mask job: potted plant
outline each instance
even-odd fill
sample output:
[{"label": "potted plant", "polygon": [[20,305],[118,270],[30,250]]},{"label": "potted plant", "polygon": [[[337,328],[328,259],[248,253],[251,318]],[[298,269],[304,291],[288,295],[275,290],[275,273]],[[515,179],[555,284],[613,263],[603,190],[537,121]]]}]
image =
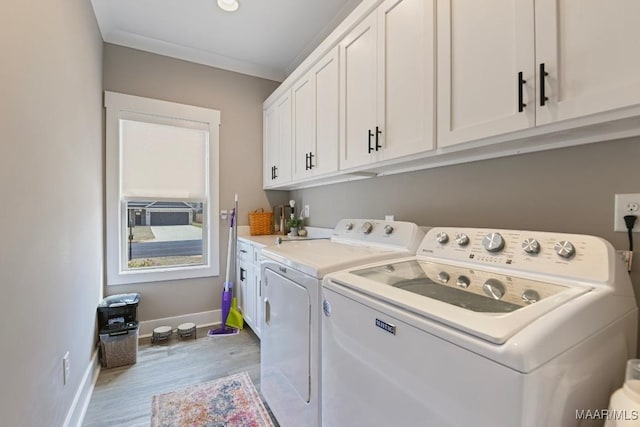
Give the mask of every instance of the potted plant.
[{"label": "potted plant", "polygon": [[298,234],[298,229],[303,227],[302,226],[302,219],[297,218],[293,217],[295,218],[290,218],[287,222],[287,226],[288,226],[290,230],[289,235],[292,236],[297,236]]}]

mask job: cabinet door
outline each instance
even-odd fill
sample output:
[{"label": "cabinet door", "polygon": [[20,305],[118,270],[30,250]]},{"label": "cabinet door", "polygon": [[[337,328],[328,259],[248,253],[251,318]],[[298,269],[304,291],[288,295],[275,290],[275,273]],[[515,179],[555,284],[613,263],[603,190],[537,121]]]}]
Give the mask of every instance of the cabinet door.
[{"label": "cabinet door", "polygon": [[263,112],[264,131],[263,156],[263,185],[266,189],[274,184],[274,171],[273,169],[279,156],[279,145],[278,141],[279,129],[279,122],[277,105],[274,105]]},{"label": "cabinet door", "polygon": [[293,159],[292,166],[294,179],[304,178],[312,174],[309,166],[309,153],[315,150],[315,130],[316,126],[315,113],[315,86],[314,75],[310,72],[303,77],[293,86],[292,91],[293,129]]},{"label": "cabinet door", "polygon": [[249,263],[239,262],[238,265],[238,285],[240,289],[240,305],[244,320],[247,324],[253,328],[255,324],[254,322],[255,310],[255,296],[251,295],[250,278],[250,271],[253,270],[249,267]]},{"label": "cabinet door", "polygon": [[265,138],[264,149],[266,153],[267,161],[264,166],[264,173],[265,187],[269,187],[289,182],[291,178],[291,145],[292,141],[291,118],[291,100],[290,93],[286,92],[264,113],[265,127]]},{"label": "cabinet door", "polygon": [[338,47],[336,47],[319,62],[313,69],[313,77],[315,81],[315,116],[316,120],[315,129],[315,146],[310,160],[311,172],[316,175],[338,171],[339,123],[339,68]]},{"label": "cabinet door", "polygon": [[541,98],[537,104],[537,124],[541,124],[578,117],[629,106],[640,104],[640,55],[637,50],[640,45],[640,27],[637,22],[640,15],[640,2],[636,0],[601,1],[597,0],[536,0],[536,71],[540,74],[540,64],[544,64],[547,76],[542,76],[545,84],[545,95],[548,99],[543,107]]},{"label": "cabinet door", "polygon": [[288,92],[280,98],[278,102],[279,138],[279,148],[275,182],[277,184],[289,182],[291,179],[291,165],[292,143],[291,101],[290,93]]},{"label": "cabinet door", "polygon": [[296,82],[292,89],[293,129],[293,178],[298,179],[336,171],[338,167],[339,111],[339,76],[337,47],[314,66],[312,70]]},{"label": "cabinet door", "polygon": [[375,131],[377,116],[376,84],[377,80],[376,72],[377,56],[376,46],[377,14],[374,12],[367,17],[348,35],[344,38],[340,45],[340,82],[341,114],[340,168],[344,169],[370,163],[377,160],[373,135]]},{"label": "cabinet door", "polygon": [[377,121],[380,133],[378,137],[382,146],[381,159],[389,159],[430,150],[434,145],[435,72],[434,68],[435,12],[433,0],[386,0],[378,9],[378,48],[380,53],[378,64],[378,101]]},{"label": "cabinet door", "polygon": [[[438,146],[443,147],[527,128],[535,125],[534,86],[534,22],[533,0],[495,0],[480,2],[473,0],[443,0],[437,2],[437,79],[438,83],[437,112]],[[523,104],[528,104],[519,111],[519,91],[522,85]],[[526,83],[519,84],[519,72]]]}]

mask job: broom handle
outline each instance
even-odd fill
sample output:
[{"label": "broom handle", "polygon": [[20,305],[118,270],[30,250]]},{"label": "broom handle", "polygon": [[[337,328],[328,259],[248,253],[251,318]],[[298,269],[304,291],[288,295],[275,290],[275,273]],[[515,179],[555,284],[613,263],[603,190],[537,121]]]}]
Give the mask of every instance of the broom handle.
[{"label": "broom handle", "polygon": [[232,253],[233,234],[233,230],[235,210],[233,210],[230,217],[230,226],[228,240],[228,252],[226,270],[226,274],[224,288],[225,291],[229,291],[229,287],[230,269]]},{"label": "broom handle", "polygon": [[238,195],[236,192],[234,200],[234,221],[233,232],[234,236],[233,245],[233,269],[232,271],[233,283],[238,283],[237,276],[237,230],[238,222],[236,218],[238,211]]}]

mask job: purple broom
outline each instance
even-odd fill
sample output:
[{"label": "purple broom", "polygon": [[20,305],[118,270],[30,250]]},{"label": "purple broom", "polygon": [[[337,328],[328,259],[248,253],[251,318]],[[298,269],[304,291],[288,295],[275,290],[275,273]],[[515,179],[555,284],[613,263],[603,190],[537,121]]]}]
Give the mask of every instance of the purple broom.
[{"label": "purple broom", "polygon": [[226,335],[235,334],[239,331],[234,328],[227,327],[226,324],[232,303],[232,289],[233,285],[230,279],[230,268],[232,253],[232,244],[235,214],[235,208],[231,210],[230,219],[230,226],[228,242],[228,252],[226,270],[226,276],[222,296],[221,309],[222,313],[222,323],[220,327],[209,331],[207,335]]}]

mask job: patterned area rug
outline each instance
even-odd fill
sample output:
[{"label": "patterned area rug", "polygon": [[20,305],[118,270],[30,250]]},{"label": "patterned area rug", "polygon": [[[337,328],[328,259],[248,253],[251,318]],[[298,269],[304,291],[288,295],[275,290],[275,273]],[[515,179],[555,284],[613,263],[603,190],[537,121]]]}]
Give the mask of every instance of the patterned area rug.
[{"label": "patterned area rug", "polygon": [[151,423],[151,427],[222,427],[231,426],[254,427],[270,427],[274,425],[247,372],[238,374],[164,394],[153,396]]}]

